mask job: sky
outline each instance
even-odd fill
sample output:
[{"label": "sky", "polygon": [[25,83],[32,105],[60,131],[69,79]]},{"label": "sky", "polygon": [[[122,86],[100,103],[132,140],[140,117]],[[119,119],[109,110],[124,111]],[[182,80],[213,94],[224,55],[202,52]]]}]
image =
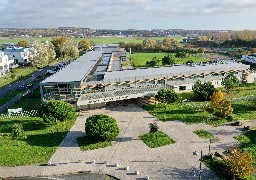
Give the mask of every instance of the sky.
[{"label": "sky", "polygon": [[252,30],[256,30],[256,0],[167,0],[0,0],[0,9],[1,15],[0,24],[0,28],[45,28],[68,27],[80,27],[96,29],[158,29],[183,29],[222,30],[242,30],[247,29]]}]

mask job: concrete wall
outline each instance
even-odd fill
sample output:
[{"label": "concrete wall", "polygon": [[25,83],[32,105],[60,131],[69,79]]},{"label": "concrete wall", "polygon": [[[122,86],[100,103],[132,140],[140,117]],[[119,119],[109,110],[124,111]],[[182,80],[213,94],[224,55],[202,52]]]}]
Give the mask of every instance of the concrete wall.
[{"label": "concrete wall", "polygon": [[81,110],[89,110],[96,109],[105,108],[106,107],[106,103],[100,103],[96,104],[84,105],[79,106],[78,108]]},{"label": "concrete wall", "polygon": [[251,73],[249,74],[248,74],[247,78],[247,82],[250,83],[256,82],[256,73]]}]

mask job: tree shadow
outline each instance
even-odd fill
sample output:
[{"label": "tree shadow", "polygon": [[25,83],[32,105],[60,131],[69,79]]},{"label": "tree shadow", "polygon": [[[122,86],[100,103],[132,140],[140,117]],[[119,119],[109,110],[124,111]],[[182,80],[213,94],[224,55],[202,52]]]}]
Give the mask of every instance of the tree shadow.
[{"label": "tree shadow", "polygon": [[233,112],[234,114],[239,113],[247,113],[251,111],[254,111],[254,108],[251,104],[247,103],[245,104],[233,103],[232,106],[234,110]]},{"label": "tree shadow", "polygon": [[[199,179],[199,168],[183,169],[174,168],[170,167],[171,168],[168,168],[161,170],[161,173],[168,176],[171,179],[184,180],[182,179],[191,180],[195,180]],[[203,169],[201,173],[201,179],[205,179],[218,180],[218,179],[214,173],[209,169]]]},{"label": "tree shadow", "polygon": [[118,142],[127,142],[137,140],[141,140],[139,138],[129,137],[118,137],[113,141]]},{"label": "tree shadow", "polygon": [[66,131],[62,132],[56,132],[41,134],[35,134],[27,136],[27,138],[22,139],[22,140],[27,142],[29,145],[34,146],[48,147],[52,147],[59,146],[63,139],[66,135],[68,132],[69,131]]},{"label": "tree shadow", "polygon": [[26,131],[32,131],[45,129],[47,127],[44,123],[43,121],[37,120],[21,120],[17,119],[17,120],[12,119],[10,120],[1,120],[0,123],[0,132],[3,133],[10,133],[12,128],[12,125],[16,123],[19,124],[21,124],[23,126],[23,130]]}]

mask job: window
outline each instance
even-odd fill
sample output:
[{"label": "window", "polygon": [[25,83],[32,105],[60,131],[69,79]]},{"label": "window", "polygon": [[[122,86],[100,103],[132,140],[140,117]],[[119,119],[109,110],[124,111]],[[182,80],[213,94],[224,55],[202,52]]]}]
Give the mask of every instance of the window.
[{"label": "window", "polygon": [[186,90],[186,86],[179,86],[179,91],[185,91]]}]

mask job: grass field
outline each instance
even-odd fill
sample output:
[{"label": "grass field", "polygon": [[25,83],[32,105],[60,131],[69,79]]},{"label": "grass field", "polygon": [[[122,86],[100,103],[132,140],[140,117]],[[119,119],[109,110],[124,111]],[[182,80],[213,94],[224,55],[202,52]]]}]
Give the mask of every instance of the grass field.
[{"label": "grass field", "polygon": [[[96,44],[107,44],[123,42],[130,43],[142,43],[145,38],[139,37],[95,37],[91,38],[87,38],[89,39]],[[40,42],[45,41],[51,41],[52,39],[52,37],[43,37],[39,38],[0,38],[0,44],[9,43],[16,43],[20,41],[21,40],[25,40],[29,42],[33,42],[36,41]],[[159,40],[163,41],[162,40],[167,37],[151,37],[149,38]],[[86,38],[73,38],[74,42],[78,42]],[[175,39],[178,41],[182,41],[183,37],[169,37]]]},{"label": "grass field", "polygon": [[6,75],[0,77],[0,88],[12,82],[16,81],[19,76],[28,76],[35,72],[36,70],[36,68],[32,67],[18,67],[13,69],[13,73],[9,73]]},{"label": "grass field", "polygon": [[[150,105],[145,106],[145,109],[162,121],[166,121],[179,120],[183,122],[188,124],[199,123],[203,122],[212,125],[222,125],[227,120],[221,119],[216,118],[211,114],[203,109],[211,102],[198,102],[193,99],[193,92],[190,93],[182,93],[181,95],[182,99],[188,99],[190,102],[174,104],[167,105],[166,120],[165,118],[164,107],[162,104]],[[232,116],[234,120],[249,120],[256,119],[256,110],[253,106],[253,101],[252,95],[256,96],[255,92],[256,84],[252,83],[235,88],[232,92],[232,97],[237,99],[232,100],[233,113]],[[238,98],[245,98],[243,100]]]},{"label": "grass field", "polygon": [[[147,61],[148,61],[152,60],[155,56],[157,57],[159,61],[158,60],[157,66],[162,66],[162,62],[161,61],[164,56],[168,55],[168,53],[134,53],[136,54],[131,54],[130,59],[131,57],[131,61],[134,67],[144,67]],[[183,64],[187,62],[189,60],[191,60],[195,62],[204,62],[208,61],[208,59],[203,57],[201,54],[194,55],[190,55],[192,56],[188,58],[175,58],[175,53],[169,53],[169,55],[173,57],[175,60],[176,64]]]},{"label": "grass field", "polygon": [[[61,142],[73,124],[74,121],[61,122],[56,125],[48,126],[44,125],[41,119],[37,117],[22,117],[18,118],[1,119],[0,122],[0,166],[13,166],[26,165],[38,163],[43,163],[47,162]],[[25,131],[25,138],[14,139],[10,136],[11,126],[15,123],[22,124]]]},{"label": "grass field", "polygon": [[[27,165],[41,163],[46,163],[52,155],[74,123],[74,120],[63,122],[58,122],[58,125],[45,125],[40,117],[21,117],[12,117],[0,119],[0,166],[10,166]],[[40,97],[38,97],[39,90],[37,90],[32,94],[36,97],[29,97],[32,95],[23,98],[12,106],[9,108],[23,108],[23,111],[37,110],[41,103]],[[11,127],[13,123],[17,123],[22,125],[25,132],[24,137],[16,139],[11,138]]]}]

